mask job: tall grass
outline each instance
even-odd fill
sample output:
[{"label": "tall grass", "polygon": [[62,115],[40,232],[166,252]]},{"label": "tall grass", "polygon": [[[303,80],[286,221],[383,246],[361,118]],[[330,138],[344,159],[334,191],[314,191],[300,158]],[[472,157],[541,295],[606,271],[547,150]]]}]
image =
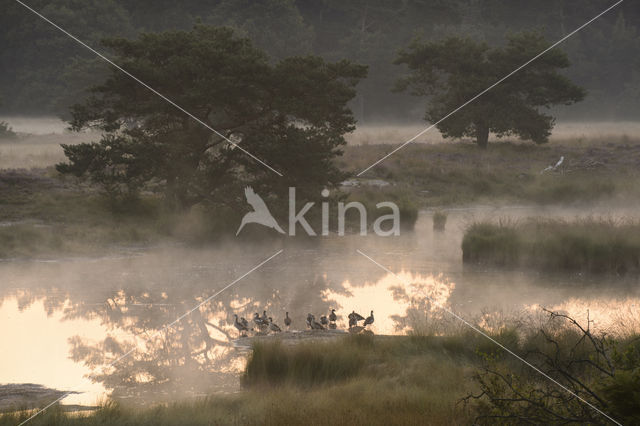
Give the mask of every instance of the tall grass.
[{"label": "tall grass", "polygon": [[589,218],[572,221],[553,219],[533,219],[516,223],[475,223],[466,230],[462,244],[463,262],[510,266],[522,266],[533,267],[543,270],[565,270],[595,273],[608,273],[621,275],[629,273],[640,273],[640,223],[636,222]]},{"label": "tall grass", "polygon": [[[540,376],[486,338],[468,329],[464,329],[456,333],[440,336],[414,334],[410,336],[349,336],[329,341],[318,341],[287,345],[278,342],[256,343],[242,379],[243,390],[238,394],[210,396],[201,400],[180,402],[141,408],[108,402],[91,414],[67,415],[58,408],[53,408],[32,420],[31,425],[141,425],[329,425],[342,424],[365,425],[464,425],[473,423],[478,406],[459,404],[462,398],[472,393],[478,394],[476,375],[490,359],[508,371],[518,372],[524,380],[540,380]],[[533,327],[525,323],[524,327],[507,327],[495,332],[487,331],[494,339],[522,356],[528,353],[557,348]],[[576,351],[575,340],[580,336],[565,327],[545,325],[546,336],[554,336],[564,356],[585,355]],[[17,424],[28,417],[29,412],[0,416],[0,426]]]},{"label": "tall grass", "polygon": [[[423,424],[444,425],[469,424],[473,417],[457,402],[471,390],[469,378],[478,359],[475,350],[477,340],[462,336],[443,338],[431,336],[396,336],[390,337],[348,336],[342,339],[286,345],[275,342],[256,344],[242,379],[243,391],[237,394],[222,396],[212,396],[200,401],[184,402],[143,409],[108,403],[92,414],[82,417],[68,416],[55,408],[32,420],[34,426],[54,424],[65,425],[270,425],[324,425],[347,424],[360,425]],[[0,426],[17,424],[27,416],[23,415],[0,417]]]},{"label": "tall grass", "polygon": [[444,211],[440,210],[436,210],[433,214],[433,229],[436,231],[444,231],[445,229],[447,219],[447,215]]},{"label": "tall grass", "polygon": [[349,344],[338,346],[334,344],[314,343],[316,344],[302,343],[296,346],[295,351],[283,346],[279,343],[256,343],[241,382],[245,386],[252,386],[262,384],[280,384],[284,383],[305,386],[311,386],[329,382],[343,381],[359,374],[365,360],[363,352],[358,350],[352,339]]}]

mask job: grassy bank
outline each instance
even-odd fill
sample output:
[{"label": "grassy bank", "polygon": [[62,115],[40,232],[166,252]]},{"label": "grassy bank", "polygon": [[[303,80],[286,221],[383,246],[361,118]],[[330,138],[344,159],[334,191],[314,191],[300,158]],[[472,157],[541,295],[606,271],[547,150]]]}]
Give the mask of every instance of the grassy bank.
[{"label": "grassy bank", "polygon": [[[410,229],[416,221],[418,208],[476,203],[495,203],[590,204],[605,200],[629,204],[640,200],[640,191],[636,184],[640,167],[640,141],[621,138],[613,141],[568,141],[541,146],[524,143],[493,143],[484,151],[469,143],[444,143],[432,145],[410,145],[399,151],[355,181],[355,185],[342,188],[348,195],[344,202],[359,201],[365,205],[370,225],[379,214],[389,214],[389,209],[376,209],[376,202],[393,201],[399,206],[402,226]],[[53,167],[27,170],[0,170],[0,258],[100,252],[112,246],[142,245],[164,241],[206,242],[217,239],[216,229],[224,228],[232,235],[240,218],[231,214],[232,224],[221,224],[220,212],[206,212],[196,207],[189,212],[174,214],[164,211],[160,197],[145,192],[138,206],[119,209],[111,205],[101,196],[99,188],[59,176]],[[344,156],[339,159],[339,168],[354,175],[377,160],[394,147],[388,145],[346,146]],[[554,172],[540,174],[541,169],[557,162],[561,155],[565,157],[562,167]],[[351,232],[359,232],[357,214],[352,209],[346,219],[354,221],[346,227]]]},{"label": "grassy bank", "polygon": [[[188,211],[174,212],[166,209],[160,194],[144,193],[135,203],[115,204],[103,195],[98,187],[70,178],[61,177],[52,168],[24,170],[0,170],[0,258],[98,254],[132,246],[136,247],[164,242],[179,242],[189,244],[206,244],[234,234],[242,218],[234,212],[213,211],[197,204]],[[376,203],[383,201],[393,201],[398,205],[401,218],[400,224],[407,229],[412,228],[417,218],[418,211],[408,195],[394,190],[385,192],[363,191],[348,195],[342,202],[360,201],[366,208],[367,218],[363,222],[371,226],[380,215],[389,215],[390,208],[376,208]],[[360,216],[352,208],[346,214],[346,231],[354,233],[360,232]],[[273,238],[274,232],[255,227],[246,229],[243,236],[250,238]],[[319,215],[308,214],[307,219],[318,232],[321,228]],[[332,216],[329,221],[335,229],[338,222],[336,217]],[[337,202],[335,202],[329,214],[337,215]],[[389,224],[383,223],[383,228],[388,230]]]},{"label": "grassy bank", "polygon": [[[466,204],[476,202],[506,202],[553,204],[590,203],[605,199],[640,200],[640,192],[636,184],[640,168],[640,141],[626,138],[604,140],[569,140],[540,146],[529,143],[498,142],[489,144],[487,150],[479,150],[474,144],[461,142],[448,142],[429,145],[423,144],[411,144],[400,150],[364,174],[361,178],[372,179],[381,179],[393,184],[395,188],[412,193],[412,200],[420,206],[438,206]],[[347,146],[344,156],[340,160],[341,167],[355,174],[372,164],[394,149],[394,145]],[[564,156],[563,164],[556,171],[541,173],[543,169],[558,162]]]},{"label": "grassy bank", "polygon": [[[108,404],[88,417],[80,418],[69,417],[60,412],[52,411],[34,419],[33,425],[53,424],[68,425],[169,425],[182,424],[317,425],[350,424],[358,425],[423,424],[446,425],[471,423],[472,417],[458,401],[470,391],[469,376],[480,359],[475,353],[478,341],[474,336],[445,338],[433,337],[392,337],[351,336],[334,341],[306,343],[290,346],[274,343],[256,345],[242,378],[244,390],[239,394],[211,397],[198,402],[180,403],[143,410]],[[0,426],[9,425],[17,418],[0,418]]]},{"label": "grassy bank", "polygon": [[[237,394],[212,396],[196,401],[165,404],[143,408],[108,402],[93,413],[70,415],[55,407],[33,419],[32,425],[216,425],[325,425],[342,424],[365,425],[466,425],[480,419],[479,424],[513,424],[514,415],[537,415],[542,424],[563,424],[557,416],[570,415],[577,419],[596,419],[589,424],[599,424],[599,414],[592,412],[569,394],[558,392],[558,387],[474,331],[465,330],[446,336],[352,336],[325,342],[317,341],[290,345],[274,342],[256,344],[242,377],[243,390]],[[545,370],[558,368],[580,380],[578,385],[555,371],[550,374],[588,400],[595,402],[582,386],[596,390],[602,396],[597,405],[622,419],[636,418],[637,408],[615,406],[617,391],[637,392],[637,384],[626,381],[628,374],[636,374],[638,346],[636,337],[616,344],[609,338],[602,340],[596,336],[597,345],[592,345],[582,332],[548,323],[543,334],[527,327],[507,328],[491,334],[494,339]],[[536,397],[550,398],[547,405],[513,399],[513,389],[502,384],[504,378]],[[577,361],[597,357],[599,369],[606,367],[605,360],[611,357],[611,351],[626,355],[615,357],[613,366],[622,374],[612,375]],[[17,424],[29,415],[25,413],[0,416],[0,426]],[[468,395],[477,395],[478,399],[463,401]],[[544,364],[545,359],[553,360],[553,365]],[[553,358],[543,358],[541,354],[550,354]]]},{"label": "grassy bank", "polygon": [[573,221],[532,219],[527,221],[507,223],[475,223],[466,230],[462,244],[463,262],[513,267],[531,267],[541,270],[561,270],[615,274],[640,273],[640,222],[616,222],[611,220],[587,219]]}]

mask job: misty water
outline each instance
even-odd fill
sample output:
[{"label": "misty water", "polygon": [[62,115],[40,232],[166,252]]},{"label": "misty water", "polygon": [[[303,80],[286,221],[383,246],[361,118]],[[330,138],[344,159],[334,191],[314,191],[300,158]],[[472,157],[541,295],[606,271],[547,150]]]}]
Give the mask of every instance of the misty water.
[{"label": "misty water", "polygon": [[[511,206],[500,208],[481,207],[450,209],[445,232],[432,231],[432,212],[422,211],[414,230],[397,237],[330,236],[304,240],[282,239],[258,243],[237,239],[202,247],[172,246],[119,250],[108,256],[29,260],[14,259],[0,262],[0,343],[0,375],[5,383],[38,383],[52,388],[79,392],[64,399],[63,404],[94,404],[107,395],[147,403],[239,390],[239,378],[248,353],[233,344],[238,335],[233,325],[233,313],[250,319],[253,313],[265,310],[280,326],[286,310],[293,319],[292,330],[305,329],[305,317],[310,311],[318,317],[335,307],[339,316],[338,328],[346,328],[346,314],[354,310],[365,316],[373,309],[376,318],[371,330],[378,334],[405,334],[414,331],[439,333],[441,324],[464,327],[441,309],[442,305],[464,317],[488,327],[498,327],[504,318],[541,319],[541,307],[565,311],[586,322],[587,309],[593,326],[602,329],[638,329],[640,298],[637,279],[569,274],[542,274],[530,271],[513,271],[464,266],[460,249],[464,228],[474,221],[487,218],[513,220],[530,216],[576,217],[590,215],[636,218],[638,209],[552,209]],[[164,327],[280,250],[284,251],[164,332]],[[356,251],[366,254],[395,273],[390,274]],[[109,365],[134,347],[138,350],[111,366]]]}]

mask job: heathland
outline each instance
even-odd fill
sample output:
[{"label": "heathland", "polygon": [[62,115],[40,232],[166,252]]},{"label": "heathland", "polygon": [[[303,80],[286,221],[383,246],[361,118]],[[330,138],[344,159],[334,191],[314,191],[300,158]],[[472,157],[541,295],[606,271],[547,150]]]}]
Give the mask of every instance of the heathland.
[{"label": "heathland", "polygon": [[[463,142],[409,145],[360,177],[356,174],[393,149],[396,145],[349,145],[338,163],[349,181],[340,190],[344,199],[363,201],[371,212],[378,201],[393,200],[400,206],[404,225],[411,227],[419,209],[456,207],[476,204],[507,205],[545,204],[552,205],[632,204],[640,200],[640,192],[636,184],[640,167],[640,140],[617,136],[605,139],[571,139],[556,141],[544,146],[515,142],[491,143],[486,150],[479,150],[474,144]],[[176,212],[165,209],[160,196],[150,191],[142,192],[137,202],[126,205],[110,203],[98,187],[72,177],[59,175],[51,164],[63,160],[56,143],[47,143],[34,151],[33,142],[8,141],[0,145],[3,168],[0,172],[0,234],[2,257],[45,255],[64,252],[75,253],[114,247],[136,247],[168,241],[197,242],[220,239],[235,232],[237,223],[229,223],[198,205],[186,211]],[[561,157],[563,162],[556,169],[542,172],[546,168],[557,164]],[[32,163],[39,167],[26,169]]]}]

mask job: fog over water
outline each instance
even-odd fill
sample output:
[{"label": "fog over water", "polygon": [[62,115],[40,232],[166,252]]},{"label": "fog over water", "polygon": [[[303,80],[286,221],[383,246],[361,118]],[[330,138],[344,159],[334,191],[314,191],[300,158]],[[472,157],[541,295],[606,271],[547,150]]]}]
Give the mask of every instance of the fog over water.
[{"label": "fog over water", "polygon": [[[523,208],[514,206],[498,209],[485,207],[450,209],[445,232],[432,231],[432,211],[421,211],[415,230],[396,237],[332,236],[310,240],[280,240],[255,244],[232,240],[204,247],[163,246],[139,251],[123,251],[99,258],[66,258],[29,261],[15,259],[0,262],[0,318],[3,341],[16,342],[0,351],[0,378],[9,383],[33,382],[60,389],[84,392],[65,399],[64,403],[92,404],[106,392],[116,397],[145,402],[237,391],[247,352],[232,345],[238,334],[233,325],[233,313],[250,319],[253,313],[266,310],[280,326],[286,310],[293,319],[292,330],[305,329],[304,319],[309,311],[318,317],[334,307],[339,315],[338,328],[346,327],[346,314],[354,310],[364,315],[373,310],[377,319],[370,330],[378,334],[405,334],[413,330],[437,332],[443,323],[461,326],[440,308],[444,307],[489,327],[499,327],[503,318],[535,319],[541,317],[541,307],[563,310],[585,321],[588,309],[595,328],[616,330],[622,320],[627,328],[638,328],[637,308],[640,298],[637,279],[608,277],[586,278],[578,274],[547,274],[463,266],[460,246],[464,228],[476,219],[504,217],[513,220],[530,216],[573,217],[595,215],[632,218],[640,216],[636,208],[612,210],[606,207],[586,209]],[[171,328],[158,333],[168,324],[281,249],[285,251]],[[389,274],[355,251],[360,250],[398,275]],[[109,364],[135,346],[139,350],[109,368]],[[83,376],[95,374],[95,384]]]}]

